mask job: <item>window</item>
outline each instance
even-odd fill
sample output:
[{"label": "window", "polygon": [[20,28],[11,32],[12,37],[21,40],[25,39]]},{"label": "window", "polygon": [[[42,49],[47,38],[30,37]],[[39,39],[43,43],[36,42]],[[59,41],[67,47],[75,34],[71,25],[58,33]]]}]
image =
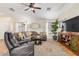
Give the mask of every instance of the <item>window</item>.
[{"label": "window", "polygon": [[25,31],[25,23],[23,22],[17,22],[16,25],[16,30],[17,32],[21,32]]}]

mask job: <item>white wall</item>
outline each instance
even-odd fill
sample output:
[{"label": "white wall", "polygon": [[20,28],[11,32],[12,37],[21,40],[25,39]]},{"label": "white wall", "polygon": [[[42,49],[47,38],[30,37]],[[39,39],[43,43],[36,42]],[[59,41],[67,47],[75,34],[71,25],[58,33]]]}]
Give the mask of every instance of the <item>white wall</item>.
[{"label": "white wall", "polygon": [[11,18],[7,17],[0,17],[0,39],[4,39],[4,32],[6,31],[10,31],[11,30],[10,26],[11,22]]},{"label": "white wall", "polygon": [[[19,17],[21,18],[16,18],[16,22],[24,22],[26,25],[26,31],[32,31],[43,32],[41,31],[45,32],[46,30],[46,20],[42,19],[38,19],[26,17]],[[36,23],[40,25],[41,26],[37,29],[34,29],[30,26],[34,23]]]},{"label": "white wall", "polygon": [[[46,22],[42,20],[33,19],[35,20],[30,20],[32,21],[28,24],[26,25],[28,25],[27,28],[28,31],[34,31],[41,32],[45,32],[46,30]],[[34,29],[31,27],[32,25],[33,24],[35,23],[40,26],[38,28]]]}]

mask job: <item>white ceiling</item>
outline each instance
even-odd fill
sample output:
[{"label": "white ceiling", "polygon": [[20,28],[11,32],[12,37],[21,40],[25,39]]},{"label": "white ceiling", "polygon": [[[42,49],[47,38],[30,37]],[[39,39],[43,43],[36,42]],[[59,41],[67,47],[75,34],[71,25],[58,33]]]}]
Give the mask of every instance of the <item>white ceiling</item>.
[{"label": "white ceiling", "polygon": [[[74,4],[62,3],[36,3],[36,6],[38,6],[42,8],[41,10],[36,10],[36,13],[31,12],[33,11],[27,10],[29,11],[24,11],[25,8],[27,8],[27,6],[23,5],[20,3],[0,3],[0,15],[5,15],[15,17],[23,17],[21,16],[27,17],[25,16],[30,17],[36,18],[49,19],[55,19],[59,17],[62,13],[70,9],[73,5]],[[14,8],[15,10],[15,12],[10,11],[9,8]],[[51,8],[51,10],[47,10],[47,8]],[[28,3],[27,2],[27,4],[28,4]]]}]

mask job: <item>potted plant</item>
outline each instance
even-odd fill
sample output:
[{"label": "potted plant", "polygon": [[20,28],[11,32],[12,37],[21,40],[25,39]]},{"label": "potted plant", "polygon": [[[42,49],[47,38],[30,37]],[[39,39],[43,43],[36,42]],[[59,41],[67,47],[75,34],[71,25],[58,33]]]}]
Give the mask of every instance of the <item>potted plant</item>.
[{"label": "potted plant", "polygon": [[53,21],[51,26],[52,28],[51,32],[52,30],[53,35],[53,39],[56,40],[57,40],[57,35],[58,25],[58,21],[57,19],[54,23]]}]

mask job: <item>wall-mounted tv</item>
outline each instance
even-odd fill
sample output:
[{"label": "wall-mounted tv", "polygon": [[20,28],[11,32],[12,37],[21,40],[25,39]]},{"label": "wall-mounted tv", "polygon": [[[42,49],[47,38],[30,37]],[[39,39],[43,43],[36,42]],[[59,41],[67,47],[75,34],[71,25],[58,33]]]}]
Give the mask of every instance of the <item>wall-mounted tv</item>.
[{"label": "wall-mounted tv", "polygon": [[66,31],[71,32],[79,32],[79,16],[72,18],[66,21],[64,21],[66,25]]}]

